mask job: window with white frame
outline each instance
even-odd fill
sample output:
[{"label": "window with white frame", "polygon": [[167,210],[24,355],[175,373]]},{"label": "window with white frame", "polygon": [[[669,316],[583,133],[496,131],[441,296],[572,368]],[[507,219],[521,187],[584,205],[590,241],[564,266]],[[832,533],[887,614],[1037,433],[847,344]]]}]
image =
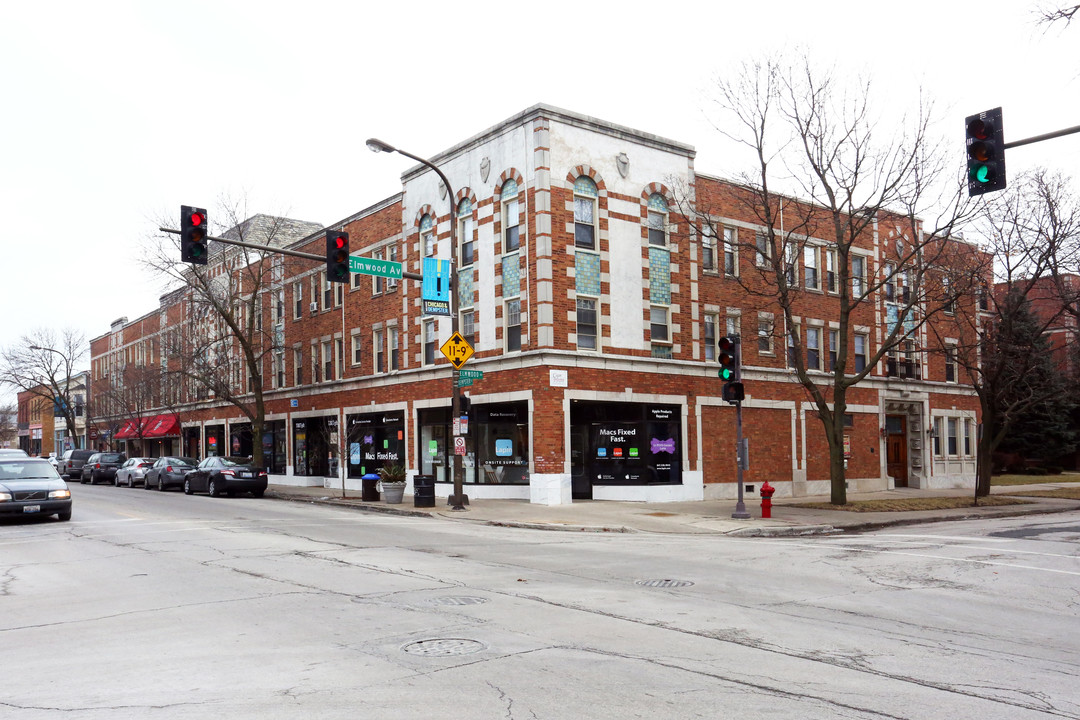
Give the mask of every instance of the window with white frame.
[{"label": "window with white frame", "polygon": [[334,296],[333,295],[333,285],[328,278],[326,272],[322,271],[320,274],[320,281],[323,292],[322,295],[322,310],[330,309],[333,305]]},{"label": "window with white frame", "polygon": [[807,327],[806,354],[806,366],[808,370],[818,370],[822,369],[821,362],[822,335],[822,328],[818,327]]},{"label": "window with white frame", "polygon": [[334,346],[335,372],[334,377],[337,379],[342,379],[344,372],[344,345],[343,338],[337,337],[334,341]]},{"label": "window with white frame", "polygon": [[302,383],[302,364],[303,366],[302,349],[299,347],[294,347],[293,352],[294,386],[300,386]]},{"label": "window with white frame", "polygon": [[324,341],[321,346],[322,354],[322,368],[323,372],[322,376],[325,382],[334,379],[332,345],[330,341]]},{"label": "window with white frame", "polygon": [[756,234],[755,245],[756,243],[755,260],[755,265],[760,268],[765,268],[771,257],[771,248],[769,239],[766,233],[760,231]]},{"label": "window with white frame", "polygon": [[472,216],[472,205],[470,199],[466,198],[461,200],[457,207],[458,239],[460,262],[460,268],[470,267],[475,261],[475,252],[476,246],[474,234],[474,222]]},{"label": "window with white frame", "polygon": [[422,257],[435,257],[437,246],[434,221],[431,215],[425,214],[421,219],[420,225],[421,247]]},{"label": "window with white frame", "polygon": [[828,373],[835,372],[838,360],[839,334],[839,330],[829,330],[828,334],[829,346],[829,360],[827,368]]},{"label": "window with white frame", "polygon": [[856,332],[854,339],[855,343],[855,372],[861,372],[866,369],[866,354],[869,348],[870,336],[862,332]]},{"label": "window with white frame", "polygon": [[293,292],[293,299],[294,307],[293,320],[300,319],[303,315],[303,301],[302,282],[297,281],[292,284]]},{"label": "window with white frame", "polygon": [[951,283],[950,279],[947,275],[943,275],[941,279],[942,284],[943,302],[943,312],[948,315],[955,315],[956,309],[955,298],[952,293]]},{"label": "window with white frame", "polygon": [[943,431],[944,424],[942,417],[934,417],[933,422],[933,432],[932,436],[933,440],[933,454],[936,456],[942,456],[942,446],[944,438]]},{"label": "window with white frame", "polygon": [[790,327],[786,335],[787,341],[786,363],[788,368],[796,368],[796,336],[799,331],[799,326],[797,326]]},{"label": "window with white frame", "polygon": [[436,325],[434,320],[425,320],[423,323],[423,365],[433,365],[435,362],[436,340]]},{"label": "window with white frame", "polygon": [[373,331],[373,345],[374,373],[381,374],[385,372],[384,335],[382,329],[377,329]]},{"label": "window with white frame", "polygon": [[598,346],[597,341],[598,329],[597,306],[597,300],[593,298],[578,297],[576,301],[576,336],[578,349],[596,350]]},{"label": "window with white frame", "polygon": [[735,228],[729,227],[723,227],[723,236],[724,268],[725,275],[732,276],[738,275],[737,232]]},{"label": "window with white frame", "polygon": [[388,329],[389,335],[390,370],[398,370],[400,367],[399,342],[399,335],[397,327],[391,327]]},{"label": "window with white frame", "polygon": [[947,344],[944,349],[945,369],[945,381],[949,383],[954,383],[958,382],[958,372],[957,349],[955,344]]},{"label": "window with white frame", "polygon": [[969,457],[974,456],[974,441],[975,437],[974,430],[974,423],[970,418],[966,418],[963,420],[964,430],[964,455]]},{"label": "window with white frame", "polygon": [[574,186],[574,221],[575,245],[580,248],[596,249],[596,222],[598,191],[596,185],[590,178],[583,176],[577,179]]},{"label": "window with white frame", "polygon": [[785,243],[784,257],[785,274],[788,287],[793,288],[797,287],[798,281],[798,274],[797,270],[798,262],[798,245],[792,241]]},{"label": "window with white frame", "polygon": [[958,456],[958,419],[954,417],[948,417],[946,421],[947,432],[946,437],[946,451],[948,456]]},{"label": "window with white frame", "polygon": [[705,360],[710,361],[716,359],[718,337],[717,333],[718,325],[718,315],[714,313],[706,313],[703,318],[703,334],[704,352]]},{"label": "window with white frame", "polygon": [[725,319],[725,334],[731,336],[740,335],[740,315],[733,313],[729,313]]},{"label": "window with white frame", "polygon": [[[395,243],[387,249],[387,257],[390,262],[398,262],[398,247]],[[398,287],[398,278],[392,277],[387,279],[387,290],[392,291]]]},{"label": "window with white frame", "polygon": [[717,270],[717,239],[710,228],[700,234],[702,245],[702,265],[704,270],[711,271]]},{"label": "window with white frame", "polygon": [[816,290],[820,290],[819,261],[819,248],[811,245],[806,245],[803,251],[804,275],[804,285],[807,289]]},{"label": "window with white frame", "polygon": [[668,204],[660,193],[653,193],[649,198],[647,204],[647,223],[648,241],[650,245],[663,247],[668,244],[667,235]]},{"label": "window with white frame", "polygon": [[865,294],[867,265],[866,257],[859,255],[853,255],[851,258],[851,280],[852,296],[855,300],[861,298]]},{"label": "window with white frame", "polygon": [[505,321],[505,346],[507,351],[511,352],[520,350],[522,341],[521,334],[521,304],[520,299],[506,300],[504,313]]},{"label": "window with white frame", "polygon": [[515,180],[511,179],[504,183],[501,194],[502,216],[502,250],[504,254],[518,250],[520,246],[520,210],[518,198],[518,186]]},{"label": "window with white frame", "polygon": [[460,329],[461,334],[470,344],[475,347],[475,313],[472,309],[461,312]]},{"label": "window with white frame", "polygon": [[312,383],[319,383],[321,376],[321,367],[318,355],[318,346],[317,342],[312,342],[310,355],[311,359],[311,379]]},{"label": "window with white frame", "polygon": [[317,307],[317,303],[320,297],[321,281],[321,274],[312,274],[310,277],[310,292],[312,311],[313,313]]},{"label": "window with white frame", "polygon": [[274,367],[274,388],[281,388],[285,387],[285,357],[283,351],[275,352],[273,361]]},{"label": "window with white frame", "polygon": [[771,355],[774,353],[773,346],[773,320],[771,316],[764,317],[759,315],[757,332],[758,338],[758,353],[762,355]]},{"label": "window with white frame", "polygon": [[670,343],[669,322],[669,308],[661,306],[652,306],[650,309],[650,333],[652,343]]},{"label": "window with white frame", "polygon": [[[372,278],[372,295],[381,295],[385,290],[385,282],[386,278],[375,274]],[[381,249],[372,252],[372,258],[375,260],[381,261],[385,259],[385,251]]]},{"label": "window with white frame", "polygon": [[354,366],[359,366],[362,362],[362,356],[363,336],[358,332],[354,332],[351,336],[351,354],[352,358],[351,363]]},{"label": "window with white frame", "polygon": [[824,254],[826,267],[825,272],[825,288],[827,292],[832,293],[838,292],[837,257],[836,249],[826,249]]},{"label": "window with white frame", "polygon": [[893,303],[896,299],[896,267],[891,263],[885,263],[884,268],[884,280],[885,300]]}]

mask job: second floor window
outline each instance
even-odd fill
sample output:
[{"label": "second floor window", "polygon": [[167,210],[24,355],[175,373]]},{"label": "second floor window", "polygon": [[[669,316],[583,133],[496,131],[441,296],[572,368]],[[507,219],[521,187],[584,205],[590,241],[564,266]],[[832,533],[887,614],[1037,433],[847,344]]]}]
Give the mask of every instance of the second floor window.
[{"label": "second floor window", "polygon": [[854,367],[856,374],[861,372],[867,367],[869,337],[865,334],[856,334],[854,337]]},{"label": "second floor window", "polygon": [[436,241],[434,221],[430,215],[424,215],[420,224],[421,246],[422,257],[434,257],[436,252]]},{"label": "second floor window", "polygon": [[303,300],[302,283],[298,281],[293,283],[294,319],[300,319],[303,315]]},{"label": "second floor window", "polygon": [[865,293],[866,263],[866,258],[862,256],[856,255],[851,257],[851,284],[852,298],[857,299],[862,298]]},{"label": "second floor window", "polygon": [[514,299],[506,302],[505,308],[506,312],[506,351],[517,351],[521,349],[521,332],[520,299]]},{"label": "second floor window", "polygon": [[519,230],[520,232],[519,204],[517,199],[518,193],[518,186],[515,180],[511,179],[506,181],[502,189],[501,198],[503,215],[502,219],[503,235],[503,253],[509,253],[518,249],[520,245]]},{"label": "second floor window", "polygon": [[458,225],[458,238],[460,253],[460,267],[467,267],[475,263],[475,240],[473,231],[474,227],[471,202],[467,199],[463,199],[459,204],[457,209]]},{"label": "second floor window", "polygon": [[806,246],[803,251],[804,259],[804,284],[807,289],[818,290],[820,287],[818,251],[818,247]]},{"label": "second floor window", "polygon": [[663,197],[658,193],[653,193],[648,200],[647,220],[648,236],[649,245],[662,246],[667,246],[667,222],[668,206]]},{"label": "second floor window", "polygon": [[424,339],[423,352],[423,359],[424,365],[431,365],[435,363],[436,341],[436,328],[434,320],[425,320],[423,326],[423,335]]},{"label": "second floor window", "polygon": [[714,314],[707,314],[704,316],[703,339],[705,351],[705,359],[710,361],[715,359],[717,349],[716,345],[718,340],[717,333],[717,316]]},{"label": "second floor window", "polygon": [[737,237],[735,228],[725,227],[723,233],[724,271],[726,275],[733,276],[737,275]]},{"label": "second floor window", "polygon": [[390,357],[390,370],[398,370],[400,366],[399,361],[399,339],[397,327],[391,327],[389,331]]},{"label": "second floor window", "polygon": [[577,346],[582,349],[593,350],[597,349],[597,303],[595,299],[579,297],[576,302],[576,324]]},{"label": "second floor window", "polygon": [[955,383],[958,380],[956,346],[946,346],[945,351],[945,382]]},{"label": "second floor window", "polygon": [[381,374],[385,372],[385,362],[383,338],[383,330],[375,330],[373,334],[374,372]]},{"label": "second floor window", "polygon": [[806,355],[806,369],[821,370],[821,344],[822,332],[821,328],[815,327],[808,327],[807,332]]},{"label": "second floor window", "polygon": [[837,264],[837,259],[836,250],[825,250],[825,261],[826,265],[825,272],[825,289],[832,294],[838,292],[838,278],[836,270]]}]

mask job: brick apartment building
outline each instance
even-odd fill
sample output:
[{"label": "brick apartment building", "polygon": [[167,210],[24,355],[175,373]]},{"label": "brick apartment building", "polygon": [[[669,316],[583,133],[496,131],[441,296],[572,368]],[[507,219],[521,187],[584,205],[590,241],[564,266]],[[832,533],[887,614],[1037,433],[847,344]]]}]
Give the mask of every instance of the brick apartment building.
[{"label": "brick apartment building", "polygon": [[[692,146],[539,104],[432,158],[453,183],[453,206],[435,173],[419,165],[402,173],[402,191],[329,227],[348,231],[353,255],[402,262],[406,271],[421,273],[422,257],[450,258],[450,222],[457,222],[460,330],[477,351],[466,367],[484,375],[465,391],[471,403],[464,460],[466,491],[472,498],[509,497],[554,504],[580,498],[664,501],[735,497],[735,407],[722,401],[715,357],[718,336],[741,334],[746,392],[742,426],[749,443],[748,484],[773,483],[781,495],[821,495],[830,491],[827,447],[814,405],[789,368],[783,333],[773,332],[780,314],[744,292],[734,277],[757,261],[741,244],[704,245],[683,213],[679,188],[692,188],[695,212],[722,224],[724,238],[751,238],[761,229],[734,183],[696,173]],[[451,318],[422,315],[420,283],[353,273],[349,286],[327,283],[323,263],[290,259],[278,263],[257,317],[272,337],[263,364],[267,422],[261,437],[253,440],[249,421],[234,408],[190,386],[160,384],[156,404],[130,418],[115,409],[97,414],[113,439],[128,442],[140,423],[158,428],[153,444],[139,437],[141,453],[246,454],[261,440],[273,483],[339,486],[342,466],[347,487],[360,488],[360,477],[386,463],[405,463],[410,475],[434,475],[439,496],[448,496],[454,448],[450,408],[451,366],[438,350],[451,333]],[[922,331],[849,392],[845,444],[850,489],[863,492],[891,487],[973,487],[978,401]],[[93,386],[111,383],[130,365],[167,369],[169,334],[196,332],[212,320],[194,317],[185,288],[162,297],[160,307],[130,323],[125,318],[91,343]],[[802,293],[797,328],[814,372],[825,376],[837,348],[836,255],[827,241],[812,241],[790,270]],[[885,333],[899,289],[882,287],[855,327],[847,354],[860,369]],[[905,240],[899,228],[882,220],[856,251],[851,274],[868,288],[886,264],[886,249]],[[321,256],[325,249],[323,228],[314,226],[287,247]],[[241,392],[248,389],[238,369],[228,380]]]}]

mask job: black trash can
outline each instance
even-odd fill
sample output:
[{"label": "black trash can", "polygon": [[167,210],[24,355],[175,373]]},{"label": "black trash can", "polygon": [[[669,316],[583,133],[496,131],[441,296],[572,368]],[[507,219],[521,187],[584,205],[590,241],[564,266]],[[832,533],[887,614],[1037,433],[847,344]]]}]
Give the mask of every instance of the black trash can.
[{"label": "black trash can", "polygon": [[380,494],[378,490],[377,484],[379,480],[379,475],[373,473],[369,473],[362,476],[362,492],[361,501],[380,501]]},{"label": "black trash can", "polygon": [[435,477],[431,475],[418,475],[413,478],[414,490],[414,507],[435,507]]}]

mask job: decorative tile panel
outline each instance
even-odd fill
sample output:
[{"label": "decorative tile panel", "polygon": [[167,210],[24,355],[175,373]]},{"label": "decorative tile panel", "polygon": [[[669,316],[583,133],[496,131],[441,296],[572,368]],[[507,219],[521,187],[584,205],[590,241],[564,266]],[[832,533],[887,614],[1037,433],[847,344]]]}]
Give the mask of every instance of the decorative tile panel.
[{"label": "decorative tile panel", "polygon": [[647,205],[649,210],[662,213],[668,213],[668,206],[666,200],[658,193],[654,193],[649,197]]},{"label": "decorative tile panel", "polygon": [[650,302],[667,305],[671,304],[671,285],[670,252],[666,248],[649,247],[650,289]]},{"label": "decorative tile panel", "polygon": [[598,193],[596,185],[588,176],[581,176],[575,181],[574,190],[574,194],[591,197],[597,197]]},{"label": "decorative tile panel", "polygon": [[471,307],[474,303],[474,271],[472,267],[459,271],[458,284],[458,289],[459,297],[458,299],[459,307]]},{"label": "decorative tile panel", "polygon": [[511,178],[506,181],[503,186],[500,198],[503,201],[514,199],[519,193],[517,181]]},{"label": "decorative tile panel", "polygon": [[518,254],[515,253],[502,258],[502,291],[503,297],[508,298],[516,296],[520,294],[520,263]]},{"label": "decorative tile panel", "polygon": [[465,198],[459,203],[458,208],[458,217],[463,217],[468,216],[472,214],[472,208],[471,199]]},{"label": "decorative tile panel", "polygon": [[599,254],[579,251],[575,253],[575,288],[577,293],[581,295],[600,296],[600,259]]},{"label": "decorative tile panel", "polygon": [[432,229],[434,224],[431,215],[424,215],[421,220],[420,227],[420,231],[424,232],[428,231]]}]

